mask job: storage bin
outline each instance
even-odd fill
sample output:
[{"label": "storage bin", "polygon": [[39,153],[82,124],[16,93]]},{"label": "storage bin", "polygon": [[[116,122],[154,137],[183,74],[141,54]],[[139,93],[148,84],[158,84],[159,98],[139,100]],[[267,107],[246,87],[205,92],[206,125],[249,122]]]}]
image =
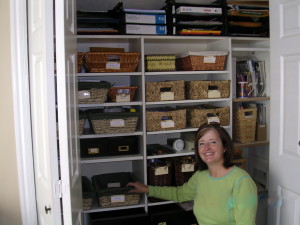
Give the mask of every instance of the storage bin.
[{"label": "storage bin", "polygon": [[242,143],[246,143],[255,141],[256,122],[257,116],[257,108],[250,108],[246,109],[234,109],[233,124],[233,140]]},{"label": "storage bin", "polygon": [[128,53],[120,52],[87,52],[85,55],[85,67],[86,71],[91,73],[110,72],[135,72],[139,63],[140,57],[140,53],[136,52],[126,52]]},{"label": "storage bin", "polygon": [[163,101],[173,101],[184,100],[185,98],[185,85],[183,80],[178,80],[180,81],[172,81],[152,82],[146,82],[146,101],[148,102]]},{"label": "storage bin", "polygon": [[112,102],[130,102],[134,100],[135,95],[137,87],[138,86],[131,86],[127,87],[111,87],[108,91],[108,100]]},{"label": "storage bin", "polygon": [[225,98],[229,98],[230,96],[230,82],[231,81],[228,80],[224,81],[185,81],[186,98],[191,100],[204,99]]},{"label": "storage bin", "polygon": [[148,183],[149,185],[160,186],[168,186],[172,185],[173,167],[172,162],[169,160],[159,160],[155,159],[157,160],[150,161],[148,165]]},{"label": "storage bin", "polygon": [[186,111],[185,109],[165,108],[153,108],[151,109],[147,109],[146,114],[146,130],[149,132],[154,131],[173,130],[180,129],[184,129],[186,126]]},{"label": "storage bin", "polygon": [[195,159],[193,157],[189,156],[187,157],[183,157],[179,158],[174,162],[175,176],[175,184],[178,186],[180,186],[187,182],[191,177],[197,170],[197,163]]},{"label": "storage bin", "polygon": [[88,114],[89,119],[95,134],[103,134],[124,133],[131,133],[136,131],[137,124],[139,115],[137,112],[116,112],[100,113],[94,112]]},{"label": "storage bin", "polygon": [[113,173],[96,175],[92,177],[92,182],[95,188],[100,207],[113,207],[133,205],[139,204],[140,198],[140,194],[132,194],[127,192],[132,188],[126,186],[128,182],[133,182],[138,181],[133,174],[129,172],[122,172],[120,173]]},{"label": "storage bin", "polygon": [[155,55],[146,55],[145,58],[145,67],[147,72],[170,71],[175,71],[176,69],[175,61],[176,57],[176,55],[172,54],[157,54]]},{"label": "storage bin", "polygon": [[112,86],[111,85],[109,82],[101,81],[99,82],[79,82],[78,85],[78,103],[81,104],[100,104],[105,102],[106,101],[108,89]]},{"label": "storage bin", "polygon": [[221,126],[228,126],[230,123],[230,109],[227,105],[227,107],[219,107],[207,104],[197,106],[185,107],[188,111],[187,115],[188,121],[190,126],[194,128],[199,128],[202,124],[215,122],[220,123]]},{"label": "storage bin", "polygon": [[106,139],[93,138],[91,139],[81,139],[80,142],[80,153],[82,158],[94,157],[98,157],[110,155],[109,153],[108,142]]},{"label": "storage bin", "polygon": [[96,197],[96,194],[93,186],[91,181],[88,177],[84,176],[82,176],[82,191],[83,205],[83,209],[86,210],[90,209],[92,206],[94,202],[93,202]]},{"label": "storage bin", "polygon": [[135,136],[131,137],[121,137],[111,138],[107,139],[108,143],[109,155],[124,155],[137,154],[139,153],[138,142],[138,138]]},{"label": "storage bin", "polygon": [[228,52],[224,51],[206,51],[204,52],[185,52],[177,55],[176,62],[176,67],[180,70],[191,71],[195,71],[200,70],[198,71],[217,70],[224,70],[225,66],[226,58],[228,54]]}]

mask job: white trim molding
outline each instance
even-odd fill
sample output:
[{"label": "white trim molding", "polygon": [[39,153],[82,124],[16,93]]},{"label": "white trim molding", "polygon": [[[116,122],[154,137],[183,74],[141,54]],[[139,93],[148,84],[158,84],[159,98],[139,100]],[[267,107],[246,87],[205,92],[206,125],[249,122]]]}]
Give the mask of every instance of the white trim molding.
[{"label": "white trim molding", "polygon": [[29,84],[28,53],[27,30],[27,0],[10,0],[11,37],[11,49],[12,71],[13,93],[14,118],[15,122],[16,150],[18,169],[19,192],[22,218],[22,224],[38,225],[36,205],[33,158],[32,151],[31,120],[30,115],[30,93]]}]

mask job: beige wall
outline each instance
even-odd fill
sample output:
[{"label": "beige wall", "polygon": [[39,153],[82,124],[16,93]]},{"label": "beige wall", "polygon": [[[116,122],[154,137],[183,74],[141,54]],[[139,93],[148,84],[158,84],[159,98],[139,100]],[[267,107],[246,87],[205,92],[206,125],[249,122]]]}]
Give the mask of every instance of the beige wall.
[{"label": "beige wall", "polygon": [[0,0],[0,26],[1,30],[0,43],[0,66],[1,70],[0,75],[0,125],[0,153],[1,151],[0,161],[0,225],[17,225],[21,224],[21,216],[19,196],[17,166],[15,140],[14,129],[13,106],[12,101],[13,101],[12,78],[11,74],[10,47],[10,13],[9,4],[10,0]]}]

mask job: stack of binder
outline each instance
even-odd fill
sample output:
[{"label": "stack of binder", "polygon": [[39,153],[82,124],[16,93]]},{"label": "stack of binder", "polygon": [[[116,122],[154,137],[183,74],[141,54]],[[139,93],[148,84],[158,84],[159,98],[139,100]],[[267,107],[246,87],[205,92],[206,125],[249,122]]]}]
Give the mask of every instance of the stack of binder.
[{"label": "stack of binder", "polygon": [[247,1],[241,0],[237,1],[227,0],[228,9],[227,14],[227,28],[229,36],[240,36],[263,37],[269,37],[269,4],[268,0],[253,1]]},{"label": "stack of binder", "polygon": [[166,19],[166,14],[165,10],[153,10],[133,9],[124,9],[125,32],[127,34],[144,34],[163,35],[167,34]]},{"label": "stack of binder", "polygon": [[224,9],[222,1],[214,1],[210,3],[206,4],[192,3],[180,3],[173,0],[167,0],[165,8],[166,8],[168,17],[168,34],[173,35],[222,35],[224,32],[223,28],[224,20],[224,15],[223,13]]},{"label": "stack of binder", "polygon": [[121,19],[120,16],[120,11],[122,7],[122,3],[121,5],[120,3],[114,7],[114,9],[107,11],[77,11],[77,34],[81,35],[88,34],[94,35],[95,34],[121,34],[122,32],[122,28],[120,24]]}]

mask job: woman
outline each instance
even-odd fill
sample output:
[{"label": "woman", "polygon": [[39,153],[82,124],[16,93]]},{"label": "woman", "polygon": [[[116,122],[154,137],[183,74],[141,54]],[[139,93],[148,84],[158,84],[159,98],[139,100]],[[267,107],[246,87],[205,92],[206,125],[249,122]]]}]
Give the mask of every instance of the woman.
[{"label": "woman", "polygon": [[194,200],[194,206],[193,211],[200,225],[209,225],[213,224],[220,225],[254,225],[255,223],[257,204],[257,190],[255,184],[247,172],[233,165],[231,161],[233,153],[233,144],[231,139],[225,129],[216,124],[202,124],[197,132],[195,139],[195,149],[198,149],[195,153],[199,166],[199,170],[191,177],[189,181],[182,186],[174,187],[147,186],[139,182],[127,183],[134,188],[130,193],[147,193],[149,197],[154,197],[179,202]]}]

